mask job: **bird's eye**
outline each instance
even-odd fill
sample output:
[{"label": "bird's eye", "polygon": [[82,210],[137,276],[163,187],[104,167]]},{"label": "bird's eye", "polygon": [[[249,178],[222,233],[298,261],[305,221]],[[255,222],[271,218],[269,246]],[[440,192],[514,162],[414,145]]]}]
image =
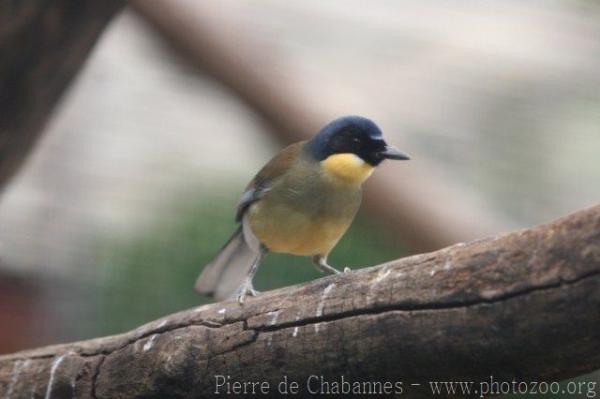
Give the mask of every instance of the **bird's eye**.
[{"label": "bird's eye", "polygon": [[351,139],[352,143],[356,144],[360,144],[361,140],[359,137],[354,137]]}]

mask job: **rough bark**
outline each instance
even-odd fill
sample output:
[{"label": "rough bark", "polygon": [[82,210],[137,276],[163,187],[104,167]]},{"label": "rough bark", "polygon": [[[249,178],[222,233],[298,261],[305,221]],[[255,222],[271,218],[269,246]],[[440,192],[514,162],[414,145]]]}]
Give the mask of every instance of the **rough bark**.
[{"label": "rough bark", "polygon": [[[35,393],[37,397],[118,398],[199,398],[215,392],[215,375],[230,375],[233,380],[270,382],[272,394],[283,377],[299,382],[302,396],[306,395],[305,381],[312,375],[322,375],[331,380],[384,381],[422,382],[430,379],[483,381],[493,374],[495,379],[564,379],[600,368],[600,204],[543,226],[464,244],[458,244],[436,252],[405,258],[381,265],[268,292],[249,300],[243,307],[232,301],[202,306],[165,317],[125,334],[38,349],[0,357],[0,396],[19,398]],[[420,388],[405,385],[405,394],[422,395]]]},{"label": "rough bark", "polygon": [[30,153],[41,133],[43,126],[61,95],[80,68],[103,29],[115,12],[122,6],[122,2],[117,0],[98,1],[88,0],[48,0],[42,1],[23,0],[19,1],[4,1],[0,3],[0,192]]}]

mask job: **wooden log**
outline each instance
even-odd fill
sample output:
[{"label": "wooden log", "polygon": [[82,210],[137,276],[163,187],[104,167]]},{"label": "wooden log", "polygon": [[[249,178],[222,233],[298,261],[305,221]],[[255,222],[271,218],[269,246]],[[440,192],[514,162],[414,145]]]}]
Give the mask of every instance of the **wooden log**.
[{"label": "wooden log", "polygon": [[422,396],[429,380],[489,381],[491,375],[497,381],[557,380],[575,376],[600,368],[600,205],[542,226],[448,248],[261,294],[241,306],[235,300],[202,306],[165,317],[124,334],[26,351],[0,357],[0,396],[14,398],[28,397],[65,398],[181,398],[204,397],[214,393],[221,381],[268,383],[270,395],[275,395],[282,379],[299,382],[299,395],[307,396],[310,390],[319,389],[321,376],[326,381],[398,382],[407,396]]}]

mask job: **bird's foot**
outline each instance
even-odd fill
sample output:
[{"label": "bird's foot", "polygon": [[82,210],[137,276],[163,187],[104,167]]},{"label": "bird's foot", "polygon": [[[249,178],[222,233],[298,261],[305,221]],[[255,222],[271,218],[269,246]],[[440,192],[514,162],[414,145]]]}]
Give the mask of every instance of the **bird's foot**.
[{"label": "bird's foot", "polygon": [[334,274],[340,274],[347,273],[351,271],[351,268],[347,267],[342,267],[341,269],[343,270],[340,270],[329,265],[330,269],[326,269],[325,272],[328,272]]},{"label": "bird's foot", "polygon": [[[323,273],[332,274],[338,274],[343,273],[339,270],[331,266],[327,263],[326,257],[322,256],[313,256],[312,261],[317,270]],[[347,267],[343,267],[343,272],[346,272],[350,271],[351,270]]]},{"label": "bird's foot", "polygon": [[246,296],[248,292],[249,291],[245,288],[243,288],[237,295],[237,300],[240,305],[244,305]]},{"label": "bird's foot", "polygon": [[340,274],[347,273],[351,271],[351,268],[347,267],[343,267],[342,270],[340,270],[330,266],[332,268],[326,270],[334,274]]},{"label": "bird's foot", "polygon": [[261,293],[260,292],[254,289],[254,288],[251,282],[249,283],[245,283],[240,288],[236,298],[239,304],[242,305],[245,303],[246,296],[248,295],[252,296],[256,296]]}]

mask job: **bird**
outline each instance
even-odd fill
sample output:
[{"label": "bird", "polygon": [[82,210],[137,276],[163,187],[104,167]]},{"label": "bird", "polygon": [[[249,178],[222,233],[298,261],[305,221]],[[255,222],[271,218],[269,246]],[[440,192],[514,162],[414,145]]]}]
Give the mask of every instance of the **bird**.
[{"label": "bird", "polygon": [[308,140],[292,144],[283,149],[266,164],[249,183],[238,202],[235,220],[238,225],[236,230],[214,258],[204,267],[197,279],[194,288],[199,294],[212,295],[217,301],[234,297],[243,305],[247,295],[256,296],[259,292],[254,289],[253,279],[263,258],[270,252],[309,257],[316,268],[323,273],[334,274],[342,272],[327,263],[328,255],[350,226],[359,208],[362,198],[362,184],[384,160],[409,160],[409,156],[386,142],[379,127],[371,119],[352,115],[338,118],[327,124]]}]

